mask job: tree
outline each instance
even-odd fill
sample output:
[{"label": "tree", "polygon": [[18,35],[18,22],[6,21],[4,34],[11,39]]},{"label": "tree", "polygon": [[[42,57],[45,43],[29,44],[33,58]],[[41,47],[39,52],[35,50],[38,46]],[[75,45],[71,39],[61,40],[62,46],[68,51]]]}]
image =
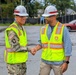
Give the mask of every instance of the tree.
[{"label": "tree", "polygon": [[23,0],[24,4],[25,5],[26,5],[32,1],[30,0]]},{"label": "tree", "polygon": [[72,0],[45,0],[44,3],[45,1],[45,6],[46,6],[50,4],[55,5],[59,11],[62,11],[63,15],[65,13],[65,9],[68,8],[73,8],[74,6],[74,1]]},{"label": "tree", "polygon": [[2,11],[1,16],[1,18],[12,18],[13,17],[13,13],[14,7],[13,3],[9,3],[11,4],[6,4],[8,5],[4,4],[0,5]]},{"label": "tree", "polygon": [[5,0],[0,0],[0,4],[3,3],[5,3]]},{"label": "tree", "polygon": [[37,9],[41,9],[43,7],[39,2],[35,1],[31,2],[29,2],[25,5],[29,14],[30,18],[31,17],[37,16]]}]

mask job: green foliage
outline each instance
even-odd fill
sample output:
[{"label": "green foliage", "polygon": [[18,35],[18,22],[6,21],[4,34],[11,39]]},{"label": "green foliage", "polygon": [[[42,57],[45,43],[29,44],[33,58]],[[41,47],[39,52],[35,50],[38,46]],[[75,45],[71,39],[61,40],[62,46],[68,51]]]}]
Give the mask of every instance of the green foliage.
[{"label": "green foliage", "polygon": [[43,7],[39,2],[35,1],[36,2],[32,2],[28,3],[25,5],[27,9],[28,13],[30,17],[34,17],[35,16],[36,18],[37,14],[37,10],[40,9],[44,8]]},{"label": "green foliage", "polygon": [[70,8],[74,8],[74,0],[45,0],[45,4],[44,2],[45,6],[45,7],[50,4],[55,5],[59,11],[61,10],[64,15],[65,9]]},{"label": "green foliage", "polygon": [[[73,9],[76,10],[75,6],[76,7],[75,5],[76,5],[74,2],[74,0],[44,0],[44,3],[43,4],[36,1],[36,0],[22,0],[22,4],[25,6],[30,17],[34,17],[34,16],[37,16],[37,11],[38,9],[45,9],[47,5],[51,5],[52,4],[52,5],[55,5],[57,8],[59,12],[62,11],[63,16],[65,14],[65,9],[67,9],[67,8],[71,8]],[[21,4],[21,0],[2,0],[2,1],[0,1],[0,8],[1,10],[0,10],[0,15],[2,18],[12,18],[13,17],[13,11],[16,6]],[[3,1],[3,2],[2,1]],[[1,2],[2,2],[2,3]]]},{"label": "green foliage", "polygon": [[12,18],[13,17],[13,13],[14,7],[13,3],[8,4],[6,5],[7,4],[2,4],[0,5],[1,9],[1,18]]},{"label": "green foliage", "polygon": [[20,4],[20,0],[3,0],[7,3],[5,4],[14,3],[15,5]]}]

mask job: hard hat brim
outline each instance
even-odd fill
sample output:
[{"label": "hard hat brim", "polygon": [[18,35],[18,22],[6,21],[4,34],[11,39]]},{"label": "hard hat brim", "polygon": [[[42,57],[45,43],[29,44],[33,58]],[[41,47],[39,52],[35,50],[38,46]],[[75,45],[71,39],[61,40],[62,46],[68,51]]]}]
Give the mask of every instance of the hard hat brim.
[{"label": "hard hat brim", "polygon": [[14,13],[14,15],[23,16],[28,16],[28,14],[20,14],[16,13],[18,14]]},{"label": "hard hat brim", "polygon": [[53,13],[55,14],[42,14],[43,17],[47,17],[55,15],[58,15],[58,13]]}]

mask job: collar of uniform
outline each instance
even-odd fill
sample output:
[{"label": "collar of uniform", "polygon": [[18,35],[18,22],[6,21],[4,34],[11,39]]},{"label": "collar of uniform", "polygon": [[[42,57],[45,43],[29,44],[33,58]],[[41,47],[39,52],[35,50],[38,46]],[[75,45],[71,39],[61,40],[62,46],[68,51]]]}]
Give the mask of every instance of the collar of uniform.
[{"label": "collar of uniform", "polygon": [[51,27],[52,29],[56,26],[51,26],[49,23],[49,27]]},{"label": "collar of uniform", "polygon": [[15,21],[14,21],[17,25],[19,28],[20,29],[22,30],[23,29],[22,26],[21,26]]}]

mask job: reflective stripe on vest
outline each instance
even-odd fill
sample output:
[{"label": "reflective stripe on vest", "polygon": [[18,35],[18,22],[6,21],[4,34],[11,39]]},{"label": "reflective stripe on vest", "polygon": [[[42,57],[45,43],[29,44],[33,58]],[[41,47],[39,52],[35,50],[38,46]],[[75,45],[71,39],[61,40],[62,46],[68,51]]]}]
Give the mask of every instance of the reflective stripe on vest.
[{"label": "reflective stripe on vest", "polygon": [[45,34],[45,28],[42,28],[42,34]]},{"label": "reflective stripe on vest", "polygon": [[51,42],[50,47],[50,48],[55,49],[60,49],[58,50],[63,49],[63,45],[61,44],[52,44]]},{"label": "reflective stripe on vest", "polygon": [[43,45],[42,43],[42,48],[48,48],[48,43],[44,43]]},{"label": "reflective stripe on vest", "polygon": [[[6,51],[9,52],[15,52],[15,50],[11,48],[6,48]],[[21,51],[22,50],[26,50],[27,47],[24,47],[20,46]]]},{"label": "reflective stripe on vest", "polygon": [[[63,49],[63,45],[61,44],[56,44],[50,43],[50,48],[53,49],[60,49],[58,50]],[[43,49],[44,48],[48,48],[48,44],[42,44]]]},{"label": "reflective stripe on vest", "polygon": [[62,25],[59,21],[58,26],[56,30],[56,34],[61,34],[61,30],[63,25]]},{"label": "reflective stripe on vest", "polygon": [[15,51],[11,48],[6,48],[6,51],[9,52],[13,52]]}]

